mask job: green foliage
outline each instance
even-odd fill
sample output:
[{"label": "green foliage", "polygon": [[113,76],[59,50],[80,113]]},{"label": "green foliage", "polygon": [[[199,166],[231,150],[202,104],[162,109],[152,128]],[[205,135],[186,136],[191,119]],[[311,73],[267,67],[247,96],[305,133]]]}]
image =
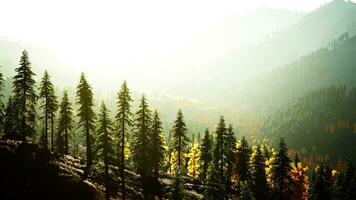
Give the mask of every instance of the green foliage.
[{"label": "green foliage", "polygon": [[62,101],[59,107],[59,118],[57,134],[56,141],[57,152],[65,154],[69,154],[69,139],[71,136],[70,131],[72,130],[74,121],[73,116],[73,111],[72,106],[69,100],[67,91],[65,89],[63,96]]},{"label": "green foliage", "polygon": [[245,182],[245,181],[249,182],[250,180],[251,175],[250,168],[250,162],[251,150],[249,146],[247,141],[246,141],[245,137],[242,137],[241,141],[239,141],[237,145],[236,156],[236,169],[239,183],[240,181]]},{"label": "green foliage", "polygon": [[221,116],[215,133],[216,135],[215,143],[213,153],[213,157],[214,169],[215,167],[217,171],[218,170],[221,177],[222,180],[224,175],[225,157],[224,157],[226,152],[225,151],[224,145],[227,132],[225,125],[225,121],[223,116]]},{"label": "green foliage", "polygon": [[4,124],[4,138],[11,139],[15,139],[19,140],[22,139],[20,134],[17,129],[18,123],[17,125],[18,107],[14,104],[13,99],[10,95],[5,109]]},{"label": "green foliage", "polygon": [[162,134],[163,136],[162,124],[161,122],[157,111],[155,111],[153,115],[152,125],[151,130],[151,142],[152,140],[151,149],[151,162],[153,163],[154,169],[154,174],[157,179],[158,177],[158,173],[159,169],[162,164],[163,163],[165,151]]},{"label": "green foliage", "polygon": [[169,199],[172,200],[181,200],[185,199],[185,193],[183,187],[181,175],[179,170],[177,170],[174,178],[173,183],[170,189],[171,191],[171,193]]},{"label": "green foliage", "polygon": [[356,88],[352,88],[348,91],[345,86],[335,86],[312,92],[302,98],[297,99],[294,103],[280,108],[271,116],[266,119],[261,130],[263,136],[270,138],[275,142],[281,134],[292,148],[299,149],[304,147],[310,150],[315,146],[321,154],[329,154],[332,160],[336,160],[340,156],[344,158],[351,158],[352,161],[356,161],[356,155],[352,152],[356,151],[355,145],[353,145],[356,141],[356,114]]},{"label": "green foliage", "polygon": [[220,170],[212,165],[211,166],[209,169],[209,173],[208,178],[206,185],[206,187],[204,193],[204,198],[202,199],[211,200],[222,200],[226,198],[225,189],[225,181],[224,177],[221,176],[221,174]]},{"label": "green foliage", "polygon": [[19,132],[22,136],[23,142],[27,142],[27,137],[31,136],[35,134],[36,116],[36,102],[37,96],[35,90],[35,85],[36,83],[33,77],[35,74],[31,68],[31,64],[29,59],[28,52],[24,50],[21,57],[20,62],[20,66],[15,69],[16,74],[13,78],[13,94],[14,92],[13,101],[18,110],[18,115],[16,121]]},{"label": "green foliage", "polygon": [[232,185],[231,180],[231,178],[233,171],[235,161],[236,145],[236,140],[235,133],[234,133],[232,125],[230,124],[227,130],[227,132],[224,144],[226,161],[225,161],[227,166],[226,173],[226,193],[229,194]]},{"label": "green foliage", "polygon": [[212,153],[213,143],[211,139],[211,136],[208,129],[206,129],[204,136],[201,143],[201,158],[200,156],[201,164],[201,168],[202,172],[200,173],[204,182],[205,183],[206,183],[207,173],[210,165],[212,161]]},{"label": "green foliage", "polygon": [[50,82],[50,77],[47,71],[48,70],[46,70],[40,83],[40,88],[39,97],[42,101],[40,107],[43,111],[43,117],[41,118],[44,118],[45,122],[44,132],[41,138],[43,146],[47,149],[48,147],[48,119],[52,120],[51,121],[51,150],[53,151],[54,146],[53,141],[54,135],[53,131],[54,115],[57,109],[58,105],[53,85],[51,81]]},{"label": "green foliage", "polygon": [[262,153],[260,145],[257,145],[253,150],[253,152],[251,156],[251,176],[253,184],[253,189],[252,187],[253,195],[257,200],[261,200],[265,199],[269,197],[269,188],[267,180],[266,167],[265,161],[266,162],[265,158]]},{"label": "green foliage", "polygon": [[117,101],[117,112],[116,116],[117,128],[118,128],[117,133],[117,161],[118,165],[120,168],[120,173],[122,184],[121,182],[122,188],[122,196],[124,200],[125,198],[126,193],[125,184],[125,175],[124,171],[125,167],[125,145],[127,141],[128,130],[132,125],[132,118],[131,107],[130,103],[133,101],[131,97],[129,89],[126,81],[124,81],[118,94]]},{"label": "green foliage", "polygon": [[332,176],[331,171],[329,167],[324,168],[324,164],[321,164],[313,173],[310,182],[309,196],[308,199],[313,200],[317,200],[321,199],[326,200],[331,200],[332,198]]},{"label": "green foliage", "polygon": [[85,134],[86,142],[86,152],[87,168],[89,169],[93,161],[92,146],[94,138],[90,132],[94,130],[95,127],[94,122],[95,118],[95,114],[93,110],[93,94],[91,86],[90,86],[85,77],[84,73],[82,73],[80,77],[80,81],[78,86],[77,87],[76,96],[77,94],[77,102],[76,102],[79,106],[79,111],[78,109],[77,115],[79,118],[79,124],[83,129]]},{"label": "green foliage", "polygon": [[291,196],[292,186],[293,186],[290,174],[291,170],[291,161],[288,156],[288,152],[286,144],[283,138],[280,138],[279,147],[278,151],[275,158],[272,162],[271,164],[272,166],[271,171],[272,175],[271,179],[276,196],[275,198],[280,200],[285,199],[286,199]]},{"label": "green foliage", "polygon": [[187,135],[187,130],[185,122],[181,110],[178,110],[177,117],[174,123],[173,130],[173,144],[172,146],[174,151],[176,151],[178,155],[178,160],[177,165],[178,171],[182,171],[181,169],[182,165],[183,149],[186,145],[186,143],[188,140],[186,133]]},{"label": "green foliage", "polygon": [[139,108],[136,113],[134,122],[132,143],[131,148],[133,165],[136,171],[142,176],[152,175],[153,169],[151,160],[150,149],[151,139],[150,137],[152,121],[151,112],[148,105],[147,101],[144,95],[143,95],[140,101]]}]

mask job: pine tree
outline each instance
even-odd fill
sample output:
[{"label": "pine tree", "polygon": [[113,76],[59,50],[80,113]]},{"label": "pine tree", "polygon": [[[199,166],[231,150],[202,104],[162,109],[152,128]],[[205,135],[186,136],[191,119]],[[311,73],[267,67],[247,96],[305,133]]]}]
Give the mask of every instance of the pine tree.
[{"label": "pine tree", "polygon": [[251,174],[253,185],[252,192],[253,190],[253,196],[258,200],[268,199],[269,195],[269,189],[267,180],[267,176],[265,168],[266,168],[265,160],[263,155],[261,149],[260,145],[257,145],[254,149],[251,158]]},{"label": "pine tree", "polygon": [[182,184],[181,173],[178,169],[174,177],[173,183],[170,190],[171,190],[171,194],[169,199],[172,200],[181,200],[185,199],[185,195],[184,190]]},{"label": "pine tree", "polygon": [[251,150],[249,146],[247,141],[246,141],[245,137],[242,137],[241,141],[238,142],[236,146],[236,170],[238,178],[238,181],[247,182],[245,181],[249,182],[250,180],[250,164]]},{"label": "pine tree", "polygon": [[103,101],[100,110],[99,119],[99,126],[97,132],[97,144],[96,149],[97,155],[100,161],[102,161],[104,165],[104,175],[105,195],[107,200],[111,199],[110,198],[109,185],[110,178],[109,173],[109,163],[111,163],[114,158],[115,154],[114,144],[112,123],[109,116],[109,112],[106,107],[104,103]]},{"label": "pine tree", "polygon": [[[250,184],[246,181],[240,183],[240,189],[239,200],[255,200],[256,198],[254,196],[253,192],[251,191]],[[266,198],[267,197],[263,198],[266,199]]]},{"label": "pine tree", "polygon": [[16,119],[18,115],[18,108],[14,103],[13,98],[10,96],[7,103],[5,110],[4,123],[4,133],[5,133],[4,137],[8,139],[19,140],[23,139],[17,130],[17,126]]},{"label": "pine tree", "polygon": [[325,168],[323,164],[321,164],[319,168],[318,166],[314,172],[313,171],[312,177],[310,181],[310,185],[308,197],[309,200],[331,200],[332,196],[331,192],[332,190],[330,180],[331,182],[331,171]]},{"label": "pine tree", "polygon": [[353,163],[349,162],[348,165],[346,172],[339,174],[336,181],[335,186],[335,197],[337,197],[340,199],[346,200],[350,200],[354,199],[355,196],[356,198],[356,178],[355,169],[352,164]]},{"label": "pine tree", "polygon": [[178,171],[182,172],[181,167],[183,162],[182,161],[183,153],[183,149],[186,145],[186,143],[188,140],[187,135],[186,137],[187,130],[186,125],[183,118],[183,115],[180,109],[178,112],[177,117],[174,123],[173,130],[173,147],[174,151],[176,151],[178,155],[177,156],[177,165]]},{"label": "pine tree", "polygon": [[210,134],[208,129],[206,129],[203,140],[202,139],[201,150],[201,155],[200,159],[202,164],[202,176],[204,184],[206,183],[207,174],[209,166],[212,160],[212,148],[213,144],[212,143]]},{"label": "pine tree", "polygon": [[69,100],[67,91],[64,91],[64,92],[61,104],[60,103],[58,131],[57,142],[56,147],[57,145],[57,150],[59,153],[68,154],[69,152],[69,142],[68,140],[70,136],[69,133],[72,130],[74,121],[73,118],[73,111],[72,106]]},{"label": "pine tree", "polygon": [[151,116],[151,112],[145,97],[144,95],[140,100],[139,109],[136,113],[134,124],[132,147],[132,157],[133,165],[137,172],[143,177],[147,176],[152,174],[152,165],[150,151],[150,145],[151,141],[150,134],[151,123],[152,121]]},{"label": "pine tree", "polygon": [[273,161],[271,171],[272,175],[271,180],[275,188],[277,194],[276,198],[280,200],[290,198],[291,194],[292,186],[292,182],[290,174],[291,168],[291,161],[288,156],[288,152],[286,144],[283,138],[280,138],[279,146],[279,150],[276,155],[275,159]]},{"label": "pine tree", "polygon": [[54,123],[54,114],[57,109],[57,106],[58,102],[57,102],[55,94],[53,85],[50,80],[50,77],[47,71],[48,70],[46,70],[40,83],[40,89],[39,98],[42,100],[40,108],[43,109],[43,116],[45,123],[44,131],[44,135],[42,137],[43,140],[42,143],[46,150],[48,147],[48,119],[52,120],[51,121],[51,151],[53,151],[54,145],[53,125]]},{"label": "pine tree", "polygon": [[224,186],[224,181],[223,177],[221,177],[219,169],[218,171],[212,164],[209,168],[208,177],[206,187],[204,191],[204,198],[202,199],[211,200],[222,200],[226,198]]},{"label": "pine tree", "polygon": [[224,145],[227,131],[225,125],[225,121],[222,115],[220,118],[220,120],[216,130],[216,136],[214,148],[213,153],[213,159],[214,167],[218,170],[221,177],[222,179],[224,176],[224,168],[225,162],[224,157],[225,149],[225,145]]},{"label": "pine tree", "polygon": [[154,167],[154,175],[157,180],[158,178],[158,173],[159,169],[163,162],[165,149],[164,147],[162,133],[163,133],[162,128],[162,124],[161,122],[157,111],[155,111],[153,115],[153,118],[151,130],[151,138],[152,142],[151,151],[152,162]]},{"label": "pine tree", "polygon": [[14,98],[13,96],[14,103],[18,110],[18,116],[16,121],[19,132],[22,136],[22,140],[25,144],[27,141],[27,137],[32,136],[35,132],[36,120],[35,122],[36,116],[36,102],[37,96],[35,90],[35,85],[36,83],[33,77],[35,74],[31,69],[31,65],[28,54],[25,49],[22,53],[19,67],[15,69],[16,74],[13,78],[13,86]]},{"label": "pine tree", "polygon": [[127,140],[125,136],[128,134],[128,130],[132,125],[132,121],[131,119],[132,115],[131,110],[130,112],[131,107],[130,103],[133,101],[131,97],[129,89],[126,81],[124,81],[118,94],[117,109],[116,120],[118,129],[117,134],[118,141],[117,148],[118,148],[117,155],[117,159],[120,171],[121,182],[122,198],[122,199],[126,200],[125,176],[125,172],[124,174],[125,168],[125,148],[126,140]]},{"label": "pine tree", "polygon": [[226,193],[229,194],[232,185],[231,180],[233,169],[233,165],[235,162],[236,143],[236,140],[232,125],[230,124],[227,130],[227,134],[225,140],[225,154],[227,167],[226,176]]},{"label": "pine tree", "polygon": [[189,153],[188,154],[189,159],[188,164],[188,176],[189,176],[195,179],[198,178],[199,175],[200,163],[199,164],[200,160],[201,154],[197,141],[194,140],[192,144],[192,148],[191,148]]},{"label": "pine tree", "polygon": [[86,166],[87,168],[86,173],[87,173],[91,166],[93,159],[92,149],[93,139],[94,141],[91,131],[93,131],[95,126],[94,125],[95,115],[93,109],[93,94],[91,86],[90,86],[85,77],[84,73],[82,73],[80,79],[79,85],[77,87],[77,93],[76,91],[77,99],[77,103],[79,106],[79,110],[77,114],[77,117],[78,115],[80,122],[79,120],[80,125],[83,129],[85,134],[86,144],[86,160],[87,164]]}]

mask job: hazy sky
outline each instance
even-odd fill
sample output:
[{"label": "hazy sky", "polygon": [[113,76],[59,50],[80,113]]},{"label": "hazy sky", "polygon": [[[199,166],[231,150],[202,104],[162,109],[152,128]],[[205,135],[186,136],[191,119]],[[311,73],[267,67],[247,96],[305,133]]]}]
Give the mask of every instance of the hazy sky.
[{"label": "hazy sky", "polygon": [[70,66],[80,70],[93,70],[107,66],[115,67],[120,66],[125,66],[125,70],[130,70],[130,66],[141,64],[150,69],[149,59],[153,65],[166,65],[172,61],[163,60],[164,55],[201,36],[215,23],[223,17],[236,12],[244,13],[257,7],[264,6],[302,11],[311,11],[329,0],[215,0],[179,0],[175,1],[167,0],[126,0],[122,1],[114,0],[110,1],[104,0],[60,0],[56,1],[46,0],[0,0],[0,36],[5,36],[12,39],[29,41],[51,50]]},{"label": "hazy sky", "polygon": [[[111,1],[101,0],[60,0],[56,1],[48,0],[0,0],[0,36],[7,36],[17,39],[29,40],[47,47],[53,48],[56,52],[64,55],[73,64],[85,65],[90,63],[76,62],[77,59],[91,55],[91,64],[102,63],[104,59],[115,55],[139,57],[143,55],[148,56],[152,53],[169,50],[183,43],[206,29],[224,15],[239,11],[244,11],[259,6],[265,6],[298,10],[313,10],[326,0],[218,0],[214,1],[206,0],[181,0],[177,1],[163,0],[121,1],[115,0]],[[94,49],[103,49],[98,52]]]}]

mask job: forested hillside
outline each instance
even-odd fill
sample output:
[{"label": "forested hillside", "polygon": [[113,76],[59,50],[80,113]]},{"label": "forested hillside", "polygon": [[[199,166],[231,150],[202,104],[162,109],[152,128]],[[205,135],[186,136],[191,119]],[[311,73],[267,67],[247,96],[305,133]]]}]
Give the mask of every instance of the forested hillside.
[{"label": "forested hillside", "polygon": [[[303,159],[305,152],[289,151],[282,133],[284,126],[293,126],[285,137],[294,145],[290,138],[298,125],[311,128],[297,130],[306,133],[318,130],[321,126],[332,135],[351,135],[350,123],[354,123],[355,89],[348,93],[344,87],[335,87],[310,95],[285,112],[277,113],[270,123],[267,122],[263,129],[274,134],[271,138],[274,149],[267,140],[254,141],[251,146],[245,137],[236,137],[238,130],[221,115],[213,129],[207,128],[202,137],[191,136],[182,110],[178,110],[169,134],[164,134],[159,111],[152,107],[144,94],[139,100],[137,108],[132,108],[133,100],[127,81],[123,82],[117,94],[116,109],[109,110],[104,101],[100,102],[100,110],[93,110],[97,105],[92,88],[83,72],[75,91],[75,106],[66,90],[59,101],[49,73],[45,71],[37,89],[35,75],[32,70],[30,58],[27,51],[23,51],[19,64],[12,79],[13,89],[6,105],[2,105],[1,126],[0,157],[6,164],[2,166],[1,181],[7,181],[11,190],[6,189],[1,192],[6,200],[14,191],[19,191],[18,197],[56,199],[61,197],[69,199],[84,198],[89,195],[95,199],[101,199],[101,193],[105,193],[105,199],[218,199],[286,199],[290,197],[294,199],[354,199],[356,190],[356,181],[355,170],[351,162],[340,165],[333,164],[326,159],[316,158],[313,162]],[[19,188],[11,188],[16,181],[20,181]],[[353,137],[349,139],[342,144],[353,144]],[[289,118],[293,121],[286,125],[284,119]],[[3,86],[2,74],[0,72],[0,85]],[[84,158],[73,158],[67,155],[82,156]],[[40,187],[49,189],[41,194]],[[68,185],[78,188],[74,192]]]},{"label": "forested hillside", "polygon": [[273,141],[278,141],[279,138],[284,136],[290,147],[304,153],[300,154],[305,157],[315,156],[319,156],[326,160],[335,163],[339,160],[351,160],[356,163],[355,147],[356,137],[356,87],[348,88],[345,86],[333,86],[311,92],[303,97],[299,98],[291,103],[280,108],[265,120],[261,131],[262,133],[261,137],[269,138]]},{"label": "forested hillside", "polygon": [[236,103],[246,105],[265,116],[269,114],[282,105],[288,104],[296,98],[301,97],[309,92],[334,85],[345,85],[349,89],[356,86],[355,74],[356,72],[356,37],[349,38],[349,34],[345,33],[325,47],[313,52],[306,56],[299,59],[284,67],[274,70],[249,82],[249,86],[240,92],[235,94],[237,97]]}]

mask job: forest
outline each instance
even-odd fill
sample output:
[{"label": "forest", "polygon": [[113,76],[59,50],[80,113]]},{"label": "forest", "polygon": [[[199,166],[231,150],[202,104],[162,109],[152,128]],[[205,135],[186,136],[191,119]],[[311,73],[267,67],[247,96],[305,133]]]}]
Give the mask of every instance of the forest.
[{"label": "forest", "polygon": [[[190,136],[182,109],[178,110],[170,133],[164,134],[159,111],[150,105],[146,95],[141,95],[137,108],[133,109],[133,100],[127,81],[123,82],[117,94],[116,110],[109,110],[104,101],[99,103],[100,109],[96,112],[93,89],[83,72],[76,88],[75,103],[65,90],[61,98],[55,95],[55,87],[51,80],[51,75],[45,70],[38,84],[36,75],[32,70],[29,54],[25,49],[20,59],[19,66],[15,68],[15,74],[12,78],[13,90],[6,104],[1,104],[1,135],[0,155],[6,160],[0,169],[19,174],[15,169],[38,170],[40,165],[27,164],[32,160],[46,160],[46,166],[58,165],[50,173],[54,173],[63,168],[69,168],[76,173],[81,181],[89,181],[98,192],[98,199],[260,199],[312,199],[356,199],[356,180],[355,169],[350,159],[345,167],[338,169],[327,160],[316,160],[312,163],[303,161],[300,157],[303,152],[294,151],[292,155],[288,149],[286,141],[293,141],[294,146],[307,146],[317,143],[320,136],[307,136],[308,132],[326,133],[330,135],[330,144],[324,148],[333,148],[338,155],[340,151],[332,142],[343,134],[351,135],[355,133],[354,118],[356,97],[355,88],[347,91],[344,86],[331,87],[317,91],[297,100],[289,106],[282,107],[263,124],[263,132],[272,134],[276,141],[274,145],[268,139],[249,141],[243,136],[238,135],[233,125],[225,121],[224,116],[218,116],[215,129],[207,128],[202,137]],[[30,189],[43,174],[27,176],[25,171],[24,179],[19,178],[20,182],[12,183],[13,175],[2,174],[0,178],[8,180],[10,185],[2,192],[6,195],[14,195],[14,199],[20,198],[16,193],[33,198],[37,192],[41,194],[43,199],[48,199],[50,194],[42,193],[36,189],[29,193]],[[25,166],[6,164],[19,161],[9,159],[17,152],[22,156],[20,160]],[[72,127],[80,127],[82,140],[75,140]],[[83,158],[72,155],[81,145],[85,154]],[[298,137],[306,139],[311,143],[298,142]],[[41,154],[31,153],[31,149],[40,149]],[[354,151],[350,149],[349,155],[354,161]],[[312,120],[314,115],[319,115],[317,123]],[[307,135],[295,137],[301,132]],[[1,73],[0,85],[4,80]],[[16,150],[10,150],[17,144]],[[351,139],[350,148],[354,147]],[[347,144],[348,137],[343,138]]]}]

